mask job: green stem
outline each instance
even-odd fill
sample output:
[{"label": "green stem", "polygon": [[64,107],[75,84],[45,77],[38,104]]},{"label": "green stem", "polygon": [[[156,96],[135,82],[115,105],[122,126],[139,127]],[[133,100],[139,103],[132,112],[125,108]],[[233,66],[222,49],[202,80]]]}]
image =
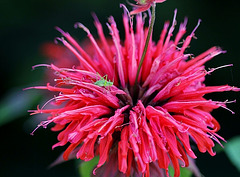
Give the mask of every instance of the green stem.
[{"label": "green stem", "polygon": [[152,8],[151,20],[147,36],[143,52],[141,58],[137,71],[137,75],[136,76],[134,86],[134,94],[137,88],[137,83],[139,75],[144,59],[146,55],[150,39],[150,38],[152,34],[154,24],[155,20],[155,9],[156,5],[157,4],[153,3]]}]

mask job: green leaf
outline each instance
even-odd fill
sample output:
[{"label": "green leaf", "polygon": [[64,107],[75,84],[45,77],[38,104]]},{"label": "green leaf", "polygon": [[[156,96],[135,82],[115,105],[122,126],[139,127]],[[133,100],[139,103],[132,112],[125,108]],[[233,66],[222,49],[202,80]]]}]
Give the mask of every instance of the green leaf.
[{"label": "green leaf", "polygon": [[180,176],[181,177],[191,177],[192,176],[192,172],[187,168],[180,168],[180,173],[181,171]]},{"label": "green leaf", "polygon": [[0,107],[0,126],[1,126],[23,116],[27,114],[27,110],[32,107],[32,103],[33,105],[39,97],[36,93],[24,91],[21,89],[17,89],[17,88],[8,93],[6,96],[6,97],[1,100]]},{"label": "green leaf", "polygon": [[238,136],[233,138],[227,141],[229,142],[225,145],[225,152],[228,157],[232,163],[238,170],[240,173],[240,136]]},{"label": "green leaf", "polygon": [[[190,171],[191,170],[185,167],[180,167],[180,177],[191,177],[192,176],[192,172]],[[170,176],[174,176],[174,171],[173,167],[169,166],[169,170]]]},{"label": "green leaf", "polygon": [[98,164],[99,158],[100,157],[97,157],[93,158],[93,159],[89,161],[85,161],[80,164],[79,171],[81,177],[91,177],[92,172],[94,167]]}]

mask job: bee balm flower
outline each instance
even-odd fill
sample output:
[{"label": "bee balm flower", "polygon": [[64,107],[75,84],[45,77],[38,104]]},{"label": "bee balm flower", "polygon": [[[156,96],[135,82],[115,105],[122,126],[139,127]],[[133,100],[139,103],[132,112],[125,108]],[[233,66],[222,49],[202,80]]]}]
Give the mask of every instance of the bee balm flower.
[{"label": "bee balm flower", "polygon": [[[88,161],[99,155],[99,161],[94,171],[97,176],[157,176],[168,176],[168,166],[173,165],[175,177],[180,176],[179,163],[187,167],[189,163],[189,157],[197,158],[191,147],[195,143],[201,153],[207,152],[211,155],[216,155],[213,151],[214,143],[224,139],[216,133],[221,127],[211,114],[213,110],[221,107],[227,109],[226,102],[207,100],[204,95],[214,92],[233,91],[239,91],[239,89],[228,85],[216,86],[205,86],[204,81],[206,76],[216,69],[205,70],[204,64],[223,51],[217,47],[213,47],[195,57],[191,54],[185,54],[185,50],[194,36],[197,27],[191,32],[180,46],[181,40],[186,31],[186,20],[181,24],[175,38],[171,38],[176,22],[176,10],[171,27],[168,21],[164,26],[159,40],[155,43],[151,37],[149,43],[137,81],[137,86],[135,81],[147,34],[141,14],[136,15],[136,30],[134,31],[132,22],[125,11],[123,18],[123,22],[125,30],[125,40],[121,41],[114,18],[110,16],[108,26],[112,41],[107,40],[103,32],[100,22],[95,17],[95,24],[101,41],[96,42],[90,31],[83,24],[77,23],[75,27],[80,27],[86,32],[95,53],[88,54],[69,34],[59,29],[64,38],[58,38],[68,50],[72,52],[79,61],[79,66],[70,68],[60,67],[53,65],[44,65],[53,70],[56,76],[56,85],[37,86],[32,88],[45,89],[58,94],[50,102],[56,107],[51,109],[39,108],[32,114],[44,113],[49,115],[48,119],[38,125],[44,127],[51,123],[55,124],[51,131],[60,131],[57,138],[59,142],[52,147],[69,145],[62,156],[66,161],[72,152],[77,158]],[[141,1],[146,3],[151,1]]]}]

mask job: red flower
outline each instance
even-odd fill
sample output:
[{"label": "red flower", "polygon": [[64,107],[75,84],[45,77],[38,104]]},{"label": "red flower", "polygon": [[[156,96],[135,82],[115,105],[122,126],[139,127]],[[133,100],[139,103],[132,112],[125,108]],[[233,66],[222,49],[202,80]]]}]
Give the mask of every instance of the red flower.
[{"label": "red flower", "polygon": [[138,5],[132,4],[131,5],[136,8],[135,10],[134,8],[134,10],[130,12],[130,16],[131,15],[137,14],[143,12],[147,10],[155,3],[161,3],[167,0],[135,0],[137,4]]},{"label": "red flower", "polygon": [[[239,91],[239,88],[226,85],[218,86],[208,86],[204,84],[205,77],[216,69],[206,70],[204,64],[215,56],[224,52],[220,48],[214,47],[195,57],[191,54],[184,53],[194,35],[197,26],[180,46],[180,40],[186,32],[186,20],[181,25],[175,39],[171,38],[176,22],[176,10],[173,22],[169,30],[169,22],[165,23],[159,41],[155,43],[150,39],[148,48],[138,79],[137,88],[134,88],[138,65],[142,54],[147,33],[141,15],[136,15],[136,32],[126,13],[122,16],[125,30],[125,40],[121,41],[115,21],[111,16],[108,25],[113,42],[109,42],[103,33],[101,24],[95,16],[95,23],[100,39],[98,43],[88,29],[80,23],[75,25],[86,31],[92,48],[97,53],[89,55],[68,33],[60,30],[64,38],[58,38],[75,56],[79,61],[79,68],[60,68],[52,64],[46,66],[54,71],[57,78],[55,86],[50,85],[33,87],[39,89],[45,89],[59,94],[49,101],[55,105],[54,109],[39,108],[32,114],[41,113],[50,114],[47,121],[42,122],[39,126],[45,127],[52,122],[55,124],[51,131],[59,131],[58,142],[53,148],[70,144],[62,156],[67,160],[70,154],[74,151],[77,158],[87,161],[99,155],[99,161],[94,173],[100,176],[128,175],[135,176],[166,176],[170,164],[174,167],[175,177],[180,176],[179,165],[180,161],[183,166],[188,166],[189,162],[188,156],[192,158],[197,158],[191,147],[195,142],[200,152],[207,152],[211,155],[216,155],[213,151],[214,143],[224,139],[216,133],[220,128],[219,124],[211,114],[212,110],[222,107],[227,109],[226,102],[215,101],[206,99],[204,95],[212,92]],[[153,1],[143,1],[148,3]]]}]

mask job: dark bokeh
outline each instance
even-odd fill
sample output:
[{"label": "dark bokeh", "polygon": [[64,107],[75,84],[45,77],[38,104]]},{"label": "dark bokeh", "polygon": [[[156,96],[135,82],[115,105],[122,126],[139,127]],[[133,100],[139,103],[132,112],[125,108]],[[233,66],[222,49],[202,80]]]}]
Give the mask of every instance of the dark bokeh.
[{"label": "dark bokeh", "polygon": [[[42,76],[42,70],[31,71],[31,67],[36,64],[47,62],[40,52],[41,45],[46,42],[53,41],[55,37],[60,35],[53,27],[58,26],[69,32],[80,41],[85,38],[85,33],[78,29],[73,28],[74,23],[79,21],[88,27],[94,35],[96,32],[90,12],[95,12],[104,25],[110,15],[114,16],[121,30],[121,17],[122,9],[119,8],[119,3],[126,3],[125,0],[70,0],[66,1],[56,0],[0,0],[0,54],[1,90],[0,94],[1,100],[14,88],[18,88],[20,90],[25,87],[34,85],[41,82]],[[190,19],[187,28],[189,34],[196,24],[198,19],[201,18],[202,22],[196,33],[198,39],[192,41],[191,47],[188,51],[197,55],[214,45],[222,47],[227,53],[217,57],[206,65],[209,67],[216,67],[227,64],[233,63],[234,67],[219,70],[207,77],[207,84],[212,85],[218,85],[227,84],[240,86],[240,74],[239,76],[240,62],[239,43],[240,39],[239,35],[240,29],[239,22],[240,12],[235,0],[187,0],[183,1],[177,0],[166,0],[168,1],[157,6],[157,16],[154,33],[154,39],[157,39],[162,28],[164,21],[172,19],[174,9],[178,8],[178,25],[186,16]],[[47,169],[48,165],[57,158],[64,148],[58,148],[52,152],[51,147],[56,141],[56,135],[48,130],[39,129],[34,136],[30,136],[30,132],[35,128],[30,126],[32,122],[38,125],[38,120],[32,121],[37,117],[26,115],[10,123],[3,125],[0,129],[1,142],[0,149],[0,177],[7,177],[23,176],[28,177],[76,177],[77,173],[73,161],[55,167],[51,169]],[[203,174],[207,177],[214,177],[212,176],[224,177],[228,176],[235,177],[239,176],[236,169],[232,166],[223,152],[214,157],[207,154],[199,154],[197,162]],[[240,104],[236,103],[228,106],[237,113],[234,115],[227,111],[222,109],[213,112],[214,115],[219,121],[222,127],[220,134],[227,139],[240,134],[239,129]],[[215,94],[210,97],[216,100],[234,100],[235,98],[240,102],[239,93],[226,93],[222,94]],[[35,109],[36,103],[28,108],[29,109]],[[43,94],[45,93],[36,91],[35,93]],[[108,33],[107,28],[105,28],[106,35]]]}]

